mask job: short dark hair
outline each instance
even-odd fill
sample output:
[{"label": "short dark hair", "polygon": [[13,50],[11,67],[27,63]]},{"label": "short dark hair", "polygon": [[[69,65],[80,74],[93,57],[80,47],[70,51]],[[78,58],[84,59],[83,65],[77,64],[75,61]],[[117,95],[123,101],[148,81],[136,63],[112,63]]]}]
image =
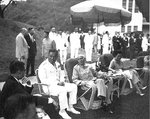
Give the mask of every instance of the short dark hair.
[{"label": "short dark hair", "polygon": [[51,26],[50,29],[55,28],[57,28],[55,26]]},{"label": "short dark hair", "polygon": [[29,26],[28,31],[30,31],[35,28],[30,27]]},{"label": "short dark hair", "polygon": [[54,49],[50,49],[49,52],[50,54],[50,52],[54,52],[57,58],[58,56],[58,50]]},{"label": "short dark hair", "polygon": [[18,114],[22,113],[27,109],[30,104],[35,104],[35,102],[33,96],[29,95],[21,94],[16,94],[11,96],[6,100],[4,107],[3,114],[3,115],[5,119],[15,119],[18,115]]},{"label": "short dark hair", "polygon": [[48,30],[44,30],[45,33],[48,34],[49,34],[49,31]]},{"label": "short dark hair", "polygon": [[13,74],[14,74],[18,71],[24,71],[25,69],[24,65],[26,65],[24,63],[20,61],[15,60],[11,62],[9,66],[10,73]]}]

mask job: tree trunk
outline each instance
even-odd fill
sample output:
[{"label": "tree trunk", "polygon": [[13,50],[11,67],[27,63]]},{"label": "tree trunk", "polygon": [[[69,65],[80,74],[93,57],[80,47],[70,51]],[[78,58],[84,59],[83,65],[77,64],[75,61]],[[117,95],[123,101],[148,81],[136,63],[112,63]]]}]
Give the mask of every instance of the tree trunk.
[{"label": "tree trunk", "polygon": [[[4,12],[8,6],[12,3],[13,0],[9,0],[9,2],[6,6],[5,5],[3,9],[1,3],[0,5],[0,17],[3,18],[4,18]],[[2,0],[0,0],[0,1],[1,1]]]},{"label": "tree trunk", "polygon": [[0,18],[4,18],[4,12],[1,7],[0,5]]}]

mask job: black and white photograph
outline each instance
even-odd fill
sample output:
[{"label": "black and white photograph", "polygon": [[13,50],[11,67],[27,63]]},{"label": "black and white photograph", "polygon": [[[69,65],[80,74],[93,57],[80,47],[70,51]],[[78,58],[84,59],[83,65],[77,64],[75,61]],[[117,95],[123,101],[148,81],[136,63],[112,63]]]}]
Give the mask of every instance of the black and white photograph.
[{"label": "black and white photograph", "polygon": [[150,109],[149,103],[150,71],[150,17],[149,0],[0,0],[0,119],[149,119]]}]

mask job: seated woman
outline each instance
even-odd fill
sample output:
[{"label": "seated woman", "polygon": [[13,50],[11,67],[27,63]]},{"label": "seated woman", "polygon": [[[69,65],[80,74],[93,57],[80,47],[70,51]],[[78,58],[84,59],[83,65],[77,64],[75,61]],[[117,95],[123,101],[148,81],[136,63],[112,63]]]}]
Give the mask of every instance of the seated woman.
[{"label": "seated woman", "polygon": [[86,59],[84,55],[79,55],[78,58],[78,64],[74,66],[72,79],[75,84],[80,85],[83,90],[87,90],[85,89],[92,87],[97,88],[98,94],[97,92],[97,97],[104,97],[105,100],[102,101],[106,102],[104,103],[111,104],[110,96],[112,89],[113,85],[113,81],[111,78],[107,84],[109,85],[107,87],[105,84],[105,80],[103,79],[99,79],[93,76],[92,70],[93,72],[94,70],[85,64]]},{"label": "seated woman", "polygon": [[121,60],[122,56],[121,53],[117,53],[113,60],[110,62],[109,69],[110,70],[115,73],[119,73],[119,74],[123,75],[126,80],[125,81],[122,88],[122,92],[120,93],[123,93],[126,83],[127,80],[131,80],[132,83],[135,87],[137,91],[136,92],[142,96],[144,95],[141,90],[141,89],[145,89],[145,87],[143,87],[141,83],[140,78],[136,70],[130,68],[133,68],[130,66],[125,68],[123,65],[123,62]]},{"label": "seated woman", "polygon": [[143,85],[145,86],[149,85],[150,69],[150,55],[146,56],[144,58],[144,65],[143,69],[144,73],[144,77],[142,81],[143,81]]}]

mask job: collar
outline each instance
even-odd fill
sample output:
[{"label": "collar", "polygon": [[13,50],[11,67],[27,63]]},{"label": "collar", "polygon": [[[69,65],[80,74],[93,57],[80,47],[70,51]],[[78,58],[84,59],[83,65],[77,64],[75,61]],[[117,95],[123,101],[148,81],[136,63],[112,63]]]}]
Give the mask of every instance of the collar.
[{"label": "collar", "polygon": [[48,63],[56,69],[59,69],[61,67],[59,62],[56,61],[54,64],[54,65],[49,62],[48,57],[46,60],[47,64]]},{"label": "collar", "polygon": [[29,37],[30,37],[32,41],[36,41],[35,40],[31,34],[29,32]]}]

